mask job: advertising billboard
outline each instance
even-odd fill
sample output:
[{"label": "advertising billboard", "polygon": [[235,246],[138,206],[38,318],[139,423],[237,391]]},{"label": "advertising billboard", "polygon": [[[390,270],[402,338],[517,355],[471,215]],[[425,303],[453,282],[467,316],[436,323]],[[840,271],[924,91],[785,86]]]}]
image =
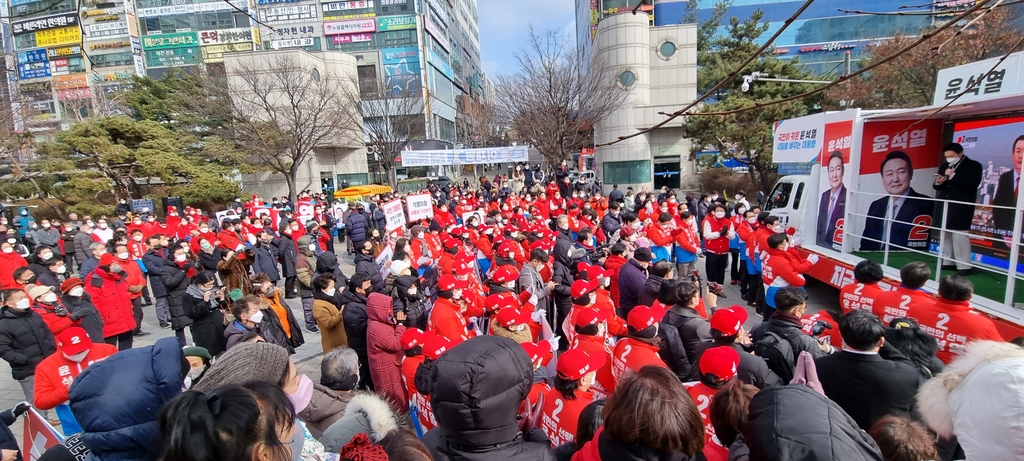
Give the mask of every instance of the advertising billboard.
[{"label": "advertising billboard", "polygon": [[818,164],[821,170],[819,191],[823,191],[819,199],[816,231],[816,243],[820,246],[841,252],[843,242],[845,223],[845,212],[848,189],[853,173],[849,167],[852,146],[853,118],[825,123],[824,129],[824,141],[825,148]]}]

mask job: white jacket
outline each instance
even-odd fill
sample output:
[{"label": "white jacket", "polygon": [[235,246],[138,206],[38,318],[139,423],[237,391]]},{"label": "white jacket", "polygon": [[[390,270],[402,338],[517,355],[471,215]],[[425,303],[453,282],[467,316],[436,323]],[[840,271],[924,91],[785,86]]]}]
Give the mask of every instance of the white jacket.
[{"label": "white jacket", "polygon": [[1006,460],[1024,460],[1024,349],[1012,344],[989,341],[976,341],[968,344],[963,354],[949,365],[945,371],[923,385],[917,396],[917,406],[925,422],[942,437],[956,435],[969,461]]}]

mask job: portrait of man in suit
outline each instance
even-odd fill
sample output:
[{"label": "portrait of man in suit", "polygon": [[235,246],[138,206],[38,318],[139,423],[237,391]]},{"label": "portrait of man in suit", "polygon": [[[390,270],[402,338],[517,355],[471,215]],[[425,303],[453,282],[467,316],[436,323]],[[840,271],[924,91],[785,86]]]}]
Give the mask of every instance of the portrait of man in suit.
[{"label": "portrait of man in suit", "polygon": [[933,203],[926,196],[915,191],[911,186],[914,171],[910,157],[904,151],[894,151],[889,153],[881,163],[880,170],[883,186],[890,197],[881,197],[870,204],[860,247],[865,251],[878,251],[884,248],[883,241],[902,249],[928,249],[928,228],[918,226],[932,226]]},{"label": "portrait of man in suit", "polygon": [[827,163],[827,176],[830,188],[823,193],[820,200],[816,233],[816,241],[818,245],[838,251],[841,249],[841,238],[837,235],[838,225],[845,215],[845,209],[847,189],[843,183],[843,178],[845,171],[843,156],[841,151],[833,151],[830,156]]},{"label": "portrait of man in suit", "polygon": [[[1015,139],[1012,146],[1013,170],[1003,173],[999,179],[995,195],[990,203],[992,206],[1016,207],[1017,194],[1024,156],[1024,134]],[[993,219],[995,228],[1006,231],[1008,235],[1004,235],[1004,243],[1009,247],[1013,229],[1015,213],[1013,209],[1007,209],[993,208]]]}]

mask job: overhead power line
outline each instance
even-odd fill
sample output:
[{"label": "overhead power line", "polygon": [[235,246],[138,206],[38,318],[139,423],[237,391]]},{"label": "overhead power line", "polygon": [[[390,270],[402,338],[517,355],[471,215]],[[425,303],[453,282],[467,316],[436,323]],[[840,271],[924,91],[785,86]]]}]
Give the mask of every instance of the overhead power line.
[{"label": "overhead power line", "polygon": [[[948,16],[956,13],[956,11],[924,11],[882,12],[858,10],[838,9],[838,11],[847,14],[871,15],[878,16]],[[1024,0],[1015,0],[1001,4],[983,8],[986,11],[996,8],[1000,8],[1012,5],[1024,3]]]}]

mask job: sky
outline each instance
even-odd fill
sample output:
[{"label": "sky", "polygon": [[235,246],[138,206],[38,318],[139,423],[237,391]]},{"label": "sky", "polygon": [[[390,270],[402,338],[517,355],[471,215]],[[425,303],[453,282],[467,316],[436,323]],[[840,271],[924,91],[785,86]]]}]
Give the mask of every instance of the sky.
[{"label": "sky", "polygon": [[575,0],[478,0],[478,10],[481,47],[481,58],[483,70],[493,80],[497,74],[513,73],[517,70],[514,54],[524,46],[527,33],[530,25],[539,30],[556,30],[568,34],[575,42]]}]

